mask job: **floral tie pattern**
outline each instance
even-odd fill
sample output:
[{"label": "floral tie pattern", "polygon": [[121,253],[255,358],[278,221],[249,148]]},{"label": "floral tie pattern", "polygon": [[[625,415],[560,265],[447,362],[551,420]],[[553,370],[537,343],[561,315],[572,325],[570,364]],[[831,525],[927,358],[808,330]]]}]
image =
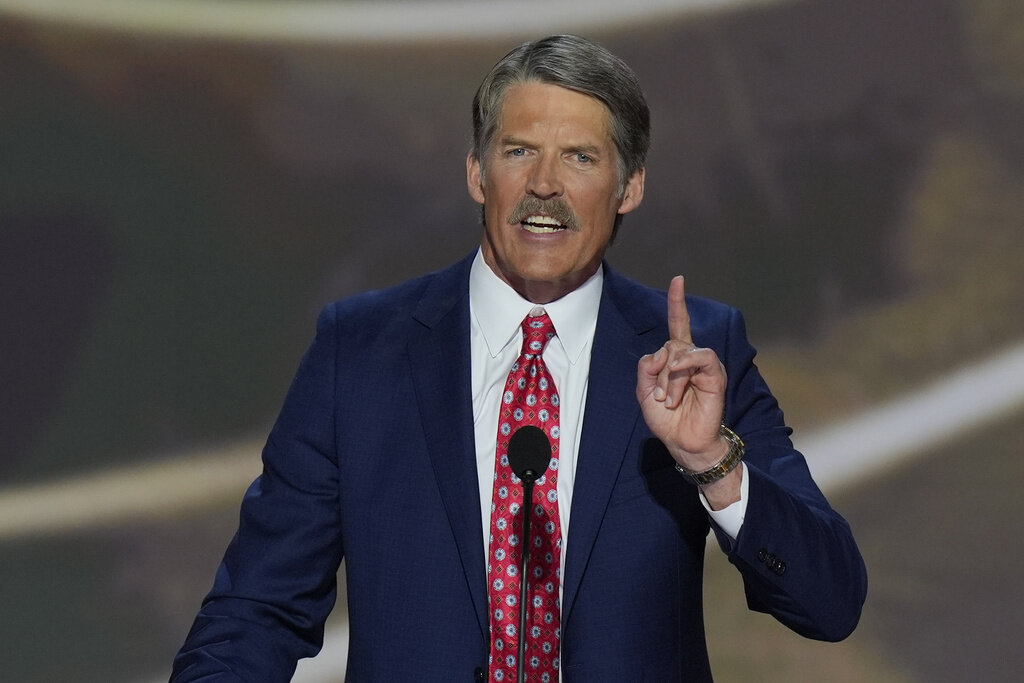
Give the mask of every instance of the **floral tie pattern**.
[{"label": "floral tie pattern", "polygon": [[522,326],[524,336],[523,351],[511,370],[502,399],[498,428],[488,563],[491,641],[490,680],[499,682],[516,681],[519,640],[519,611],[522,522],[523,486],[508,465],[507,451],[510,438],[521,426],[532,425],[541,428],[551,441],[552,457],[548,470],[535,482],[532,516],[525,668],[527,682],[557,683],[559,669],[561,549],[562,543],[557,494],[557,476],[559,457],[559,397],[542,357],[543,351],[556,331],[545,313],[524,319]]}]

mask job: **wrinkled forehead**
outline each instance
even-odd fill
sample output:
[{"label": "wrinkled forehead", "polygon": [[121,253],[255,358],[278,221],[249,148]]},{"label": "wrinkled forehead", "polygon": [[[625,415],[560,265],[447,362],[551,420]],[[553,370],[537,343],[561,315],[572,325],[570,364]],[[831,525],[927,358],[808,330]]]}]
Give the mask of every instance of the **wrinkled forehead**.
[{"label": "wrinkled forehead", "polygon": [[492,147],[508,135],[524,134],[532,130],[549,132],[554,129],[564,134],[581,138],[580,144],[611,146],[615,152],[611,111],[603,101],[589,94],[538,80],[529,80],[511,84],[504,92],[500,101],[491,143]]}]

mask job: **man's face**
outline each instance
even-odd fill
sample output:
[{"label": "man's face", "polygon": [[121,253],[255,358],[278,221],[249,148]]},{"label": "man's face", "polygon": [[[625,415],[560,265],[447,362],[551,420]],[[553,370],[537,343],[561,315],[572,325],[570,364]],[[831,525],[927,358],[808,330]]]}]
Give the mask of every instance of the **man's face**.
[{"label": "man's face", "polygon": [[485,160],[485,174],[471,153],[466,163],[470,196],[484,206],[486,225],[482,245],[482,257],[497,275],[533,303],[548,303],[574,290],[597,270],[612,236],[616,216],[637,208],[643,196],[644,174],[642,170],[628,178],[623,194],[619,195],[618,153],[611,136],[609,109],[601,102],[590,96],[550,84],[531,82],[513,85],[506,91],[497,130]]}]

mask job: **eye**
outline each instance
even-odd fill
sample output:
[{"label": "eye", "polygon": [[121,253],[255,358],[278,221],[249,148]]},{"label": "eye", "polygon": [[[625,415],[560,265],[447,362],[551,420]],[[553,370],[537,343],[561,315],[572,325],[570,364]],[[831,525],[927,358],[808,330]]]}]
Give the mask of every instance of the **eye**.
[{"label": "eye", "polygon": [[526,154],[526,150],[520,147],[512,149],[507,152],[508,156],[517,157],[521,157]]},{"label": "eye", "polygon": [[593,157],[588,154],[582,152],[578,152],[575,156],[577,161],[582,164],[588,164],[593,163],[594,160]]}]

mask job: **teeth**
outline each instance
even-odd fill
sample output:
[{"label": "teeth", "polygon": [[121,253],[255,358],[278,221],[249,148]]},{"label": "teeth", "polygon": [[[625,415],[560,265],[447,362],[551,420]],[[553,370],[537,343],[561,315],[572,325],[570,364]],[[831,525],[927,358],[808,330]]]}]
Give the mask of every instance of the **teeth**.
[{"label": "teeth", "polygon": [[556,232],[564,228],[563,224],[550,216],[540,215],[531,215],[523,221],[524,227],[530,232],[539,234]]}]

